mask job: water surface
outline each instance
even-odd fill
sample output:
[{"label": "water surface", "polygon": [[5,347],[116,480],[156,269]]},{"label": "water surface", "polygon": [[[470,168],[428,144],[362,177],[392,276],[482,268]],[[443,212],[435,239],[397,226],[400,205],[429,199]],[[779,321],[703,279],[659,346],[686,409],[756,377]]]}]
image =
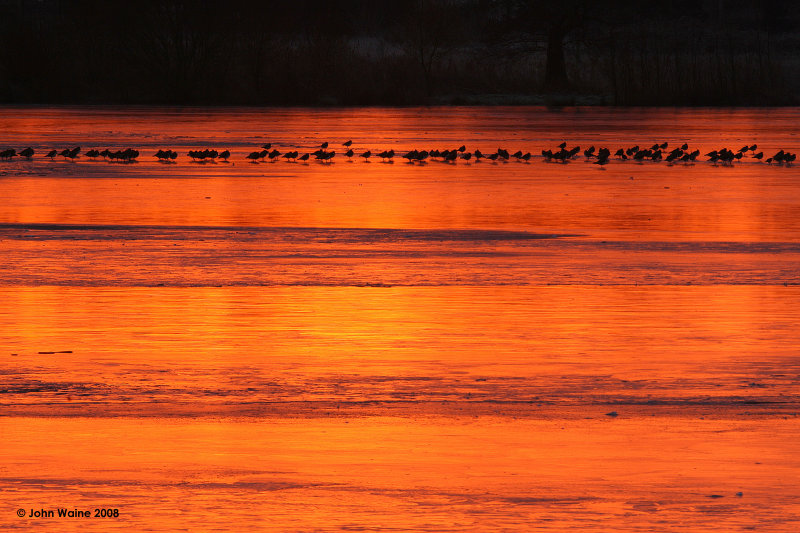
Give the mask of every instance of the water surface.
[{"label": "water surface", "polygon": [[[602,169],[581,157],[567,164],[532,162],[429,164],[334,159],[334,163],[248,163],[244,156],[264,142],[303,152],[353,139],[356,149],[500,148],[538,152],[561,143],[617,147],[667,141],[707,150],[756,143],[766,152],[797,149],[798,109],[709,110],[481,108],[310,110],[115,108],[2,108],[0,120],[8,147],[35,147],[37,158],[0,163],[0,436],[0,525],[22,529],[187,529],[488,531],[497,530],[678,531],[796,530],[800,519],[797,458],[800,295],[800,176],[796,167],[771,166],[748,159],[732,166],[612,162]],[[76,146],[141,149],[138,164],[42,159],[45,150]],[[120,518],[80,522],[16,517],[16,509],[86,508],[119,507]],[[185,152],[203,147],[232,150],[231,163],[192,163]],[[161,147],[180,152],[177,164],[161,164],[149,156]]]}]

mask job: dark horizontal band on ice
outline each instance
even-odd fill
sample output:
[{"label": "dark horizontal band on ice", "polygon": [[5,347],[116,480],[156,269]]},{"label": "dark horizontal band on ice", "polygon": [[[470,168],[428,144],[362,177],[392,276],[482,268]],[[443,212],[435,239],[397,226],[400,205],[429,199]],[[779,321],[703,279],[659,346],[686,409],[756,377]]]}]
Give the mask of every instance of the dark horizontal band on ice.
[{"label": "dark horizontal band on ice", "polygon": [[[213,231],[228,233],[244,233],[265,238],[272,236],[284,239],[298,238],[302,240],[345,240],[350,237],[357,238],[359,242],[392,241],[412,240],[417,241],[501,241],[560,238],[582,236],[578,234],[540,233],[517,231],[470,229],[436,229],[426,230],[379,228],[325,228],[303,227],[270,227],[188,226],[57,224],[36,223],[30,224],[0,223],[0,234],[3,238],[20,239],[36,238],[35,232],[48,232],[87,233],[103,231],[123,232],[150,238],[156,233],[173,233]],[[121,235],[114,234],[114,239],[125,238]],[[18,230],[26,233],[14,235]],[[82,237],[74,236],[77,240]]]}]

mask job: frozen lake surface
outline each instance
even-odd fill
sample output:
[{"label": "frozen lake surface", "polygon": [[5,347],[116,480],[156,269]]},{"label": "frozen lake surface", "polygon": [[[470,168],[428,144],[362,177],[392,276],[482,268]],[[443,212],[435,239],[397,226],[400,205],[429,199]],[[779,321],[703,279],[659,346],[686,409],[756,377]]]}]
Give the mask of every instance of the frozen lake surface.
[{"label": "frozen lake surface", "polygon": [[[351,138],[356,151],[429,149],[540,151],[560,144],[616,148],[665,142],[707,151],[756,143],[767,154],[800,149],[796,131],[800,110],[454,108],[314,109],[0,108],[3,148],[35,148],[34,160],[0,161],[0,503],[0,527],[45,530],[222,530],[608,531],[796,531],[800,524],[800,463],[796,451],[800,405],[800,167],[767,165],[747,156],[733,166],[612,161],[603,168],[580,156],[566,164],[531,161],[385,162],[343,158],[341,143]],[[311,152],[326,140],[338,154],[333,163],[247,162],[246,155],[268,141],[281,151]],[[44,152],[73,147],[141,150],[138,163],[45,158]],[[119,508],[119,518],[82,520],[17,518],[15,510]],[[232,151],[230,162],[193,162],[185,153],[205,147]],[[179,151],[175,164],[160,163],[151,155],[161,148]]]}]

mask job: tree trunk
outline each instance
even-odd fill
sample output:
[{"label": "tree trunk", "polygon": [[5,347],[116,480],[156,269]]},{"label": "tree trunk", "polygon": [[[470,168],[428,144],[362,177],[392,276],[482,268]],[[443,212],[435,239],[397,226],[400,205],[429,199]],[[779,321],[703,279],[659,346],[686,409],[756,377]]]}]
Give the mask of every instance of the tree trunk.
[{"label": "tree trunk", "polygon": [[563,20],[559,20],[554,22],[548,33],[547,53],[544,89],[547,91],[562,91],[570,88],[570,83],[567,75],[564,50],[564,40],[566,36],[566,31]]}]

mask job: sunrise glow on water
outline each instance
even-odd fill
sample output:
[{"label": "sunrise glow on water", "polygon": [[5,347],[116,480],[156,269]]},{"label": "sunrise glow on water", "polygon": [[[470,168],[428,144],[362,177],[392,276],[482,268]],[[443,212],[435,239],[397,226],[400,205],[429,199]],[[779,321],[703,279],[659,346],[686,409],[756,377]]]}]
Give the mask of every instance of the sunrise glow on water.
[{"label": "sunrise glow on water", "polygon": [[[0,527],[47,530],[238,530],[585,531],[795,531],[800,525],[798,439],[800,284],[800,167],[764,164],[748,156],[734,165],[642,163],[612,159],[604,168],[580,156],[565,164],[545,162],[539,152],[559,144],[619,147],[667,141],[708,150],[757,143],[764,152],[800,149],[795,130],[800,110],[458,108],[248,109],[3,107],[0,119],[6,145],[35,148],[34,160],[0,161],[0,503]],[[534,153],[530,161],[411,162],[342,157],[348,138],[357,152],[419,149],[520,150]],[[332,162],[248,162],[246,155],[268,141],[282,151],[311,152],[326,140],[338,153]],[[138,163],[43,158],[51,148],[139,148]],[[67,521],[15,516],[15,510],[118,508],[115,520]],[[206,148],[231,150],[230,162],[192,162],[186,152]],[[164,147],[180,153],[175,163],[160,163],[152,155]]]}]

